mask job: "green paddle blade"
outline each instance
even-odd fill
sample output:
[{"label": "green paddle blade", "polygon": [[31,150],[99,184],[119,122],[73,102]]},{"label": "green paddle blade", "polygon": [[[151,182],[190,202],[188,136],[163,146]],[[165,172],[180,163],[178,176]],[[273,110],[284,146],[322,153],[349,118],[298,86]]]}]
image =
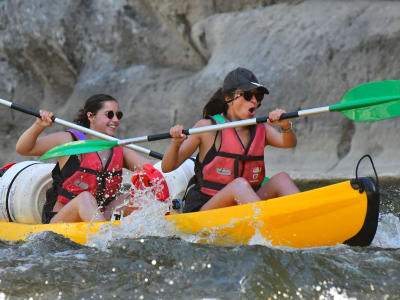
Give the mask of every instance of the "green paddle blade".
[{"label": "green paddle blade", "polygon": [[71,142],[56,146],[48,151],[40,157],[40,160],[44,160],[59,157],[80,154],[94,152],[109,149],[113,147],[118,146],[118,141],[112,141],[98,140],[92,139],[90,140],[84,140]]},{"label": "green paddle blade", "polygon": [[389,80],[385,81],[373,82],[360,85],[350,90],[345,94],[340,103],[330,107],[330,111],[340,111],[348,118],[354,121],[363,122],[369,122],[392,118],[400,116],[400,80]]}]

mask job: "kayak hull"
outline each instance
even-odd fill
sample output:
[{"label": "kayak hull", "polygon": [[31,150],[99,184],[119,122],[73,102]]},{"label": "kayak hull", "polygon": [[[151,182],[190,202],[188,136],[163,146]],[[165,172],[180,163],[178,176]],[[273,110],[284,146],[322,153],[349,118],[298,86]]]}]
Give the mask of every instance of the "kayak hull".
[{"label": "kayak hull", "polygon": [[[323,246],[330,246],[344,243],[353,246],[366,246],[371,243],[375,234],[378,222],[379,208],[379,194],[371,178],[359,178],[358,181],[350,180],[305,192],[254,203],[200,212],[164,216],[179,230],[184,233],[196,235],[196,240],[200,242],[227,245],[249,244],[255,238],[262,239],[265,243],[275,246],[286,246],[296,248],[303,248]],[[6,222],[0,222],[0,238],[11,241],[26,240],[30,234],[45,231],[51,231],[62,235],[80,244],[86,244],[88,233],[95,234],[101,226],[110,222],[42,224],[35,225]],[[120,224],[116,220],[115,225]]]},{"label": "kayak hull", "polygon": [[[273,246],[287,246],[297,248],[328,246],[345,243],[356,246],[365,246],[370,244],[376,232],[379,212],[379,194],[375,191],[365,191],[361,193],[359,189],[354,189],[350,180],[337,184],[301,193],[245,205],[236,206],[213,210],[180,215],[173,215],[169,217],[176,227],[184,232],[203,236],[203,241],[220,244],[248,244],[250,240],[256,233]],[[372,181],[366,180],[369,187],[374,188]]]}]

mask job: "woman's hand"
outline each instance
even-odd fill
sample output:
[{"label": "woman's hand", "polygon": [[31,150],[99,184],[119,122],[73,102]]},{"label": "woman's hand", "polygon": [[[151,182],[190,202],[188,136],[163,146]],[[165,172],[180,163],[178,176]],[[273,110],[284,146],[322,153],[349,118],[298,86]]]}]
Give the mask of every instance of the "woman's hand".
[{"label": "woman's hand", "polygon": [[52,148],[58,145],[65,143],[70,142],[72,139],[70,134],[66,132],[59,132],[44,136],[40,137],[39,136],[45,129],[53,124],[52,118],[54,113],[43,110],[40,110],[40,118],[36,118],[35,123],[22,134],[18,140],[16,146],[16,152],[22,155],[27,156],[40,156]]},{"label": "woman's hand", "polygon": [[41,118],[37,118],[36,122],[35,124],[44,128],[46,128],[52,125],[53,124],[52,117],[55,115],[51,112],[49,112],[45,110],[40,110],[40,114]]},{"label": "woman's hand", "polygon": [[[277,109],[269,113],[268,124],[272,126],[266,126],[266,145],[270,145],[275,147],[284,148],[290,148],[295,147],[297,143],[297,139],[295,133],[292,129],[292,123],[287,119],[279,120],[282,115],[285,111],[281,109]],[[273,126],[280,126],[280,132],[272,127]]]},{"label": "woman's hand", "polygon": [[287,112],[281,109],[276,109],[269,113],[269,115],[268,124],[272,126],[278,126],[282,129],[280,130],[286,130],[290,128],[291,126],[290,121],[287,119],[279,121],[280,118],[282,114]]},{"label": "woman's hand", "polygon": [[194,146],[189,142],[193,139],[188,139],[182,147],[183,142],[189,137],[183,133],[183,129],[184,129],[183,125],[176,125],[171,128],[169,132],[173,139],[170,145],[164,155],[161,166],[163,172],[169,172],[179,167],[187,157],[188,157],[195,151],[193,150],[191,153],[191,149],[196,146]]},{"label": "woman's hand", "polygon": [[182,126],[184,125],[174,125],[170,130],[170,135],[171,135],[173,139],[173,143],[178,146],[180,146],[184,141],[187,137],[187,135],[183,134],[184,127]]}]

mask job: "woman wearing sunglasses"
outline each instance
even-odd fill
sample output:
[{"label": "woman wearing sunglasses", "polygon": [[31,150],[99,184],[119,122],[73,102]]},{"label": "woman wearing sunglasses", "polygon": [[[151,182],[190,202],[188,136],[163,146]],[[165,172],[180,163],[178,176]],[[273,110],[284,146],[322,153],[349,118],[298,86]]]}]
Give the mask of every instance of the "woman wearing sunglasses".
[{"label": "woman wearing sunglasses", "polygon": [[[268,145],[284,148],[296,147],[296,137],[290,121],[286,120],[279,121],[280,116],[286,111],[277,109],[270,113],[268,123],[245,127],[233,128],[187,136],[182,133],[183,126],[177,125],[170,129],[173,140],[162,161],[162,172],[168,172],[175,169],[198,149],[195,165],[195,176],[190,182],[184,198],[184,212],[194,212],[253,202],[300,192],[287,173],[282,172],[273,176],[266,184],[262,185],[265,176],[264,153],[264,147]],[[259,83],[255,75],[249,70],[242,68],[237,68],[227,75],[221,88],[214,94],[203,110],[203,119],[196,123],[194,127],[200,127],[215,124],[254,118],[257,108],[261,105],[264,95],[269,93],[267,89]],[[273,128],[277,126],[280,130]]]},{"label": "woman wearing sunglasses", "polygon": [[[43,223],[75,222],[86,221],[102,221],[110,219],[113,209],[127,195],[121,195],[115,202],[122,179],[122,167],[132,170],[140,167],[144,164],[153,162],[144,158],[131,149],[119,147],[87,154],[66,156],[58,158],[58,162],[52,172],[53,186],[46,193],[46,201],[42,218]],[[55,146],[74,141],[95,138],[73,129],[67,131],[54,133],[44,136],[38,137],[44,129],[52,125],[53,112],[40,111],[41,119],[37,118],[36,122],[22,134],[17,143],[16,150],[19,154],[27,156],[40,156]],[[84,106],[79,112],[74,122],[80,125],[114,137],[123,114],[119,109],[118,102],[111,96],[103,94],[96,94],[87,99]]]}]

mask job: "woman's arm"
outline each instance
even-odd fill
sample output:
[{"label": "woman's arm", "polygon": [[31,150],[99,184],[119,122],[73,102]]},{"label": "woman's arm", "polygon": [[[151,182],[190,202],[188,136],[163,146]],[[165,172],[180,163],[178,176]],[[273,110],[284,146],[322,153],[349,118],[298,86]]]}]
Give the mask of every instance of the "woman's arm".
[{"label": "woman's arm", "polygon": [[46,111],[41,110],[40,113],[42,117],[41,119],[37,118],[36,122],[21,135],[17,142],[16,147],[16,152],[22,155],[27,156],[40,156],[52,148],[58,145],[68,142],[72,140],[71,136],[66,132],[59,132],[51,134],[46,136],[40,137],[39,136],[44,129],[52,125],[52,121],[51,118],[53,114]]},{"label": "woman's arm", "polygon": [[145,164],[152,164],[156,163],[156,161],[148,159],[142,156],[133,150],[125,147],[123,149],[124,167],[132,171],[139,168],[140,169]]},{"label": "woman's arm", "polygon": [[[187,159],[192,155],[199,146],[201,142],[201,134],[187,136],[182,133],[183,129],[184,129],[182,125],[176,125],[170,129],[170,133],[173,138],[172,142],[164,156],[162,162],[162,172],[168,172],[172,171],[176,169]],[[201,127],[209,124],[210,120],[205,120],[203,119],[196,123],[194,127]]]},{"label": "woman's arm", "polygon": [[[269,114],[269,118],[268,123],[266,126],[266,144],[276,147],[285,148],[290,148],[295,147],[297,143],[297,139],[295,134],[292,128],[291,122],[287,119],[279,121],[280,115],[286,111],[280,109],[276,109]],[[276,126],[280,127],[281,131],[280,132],[271,126]]]}]

